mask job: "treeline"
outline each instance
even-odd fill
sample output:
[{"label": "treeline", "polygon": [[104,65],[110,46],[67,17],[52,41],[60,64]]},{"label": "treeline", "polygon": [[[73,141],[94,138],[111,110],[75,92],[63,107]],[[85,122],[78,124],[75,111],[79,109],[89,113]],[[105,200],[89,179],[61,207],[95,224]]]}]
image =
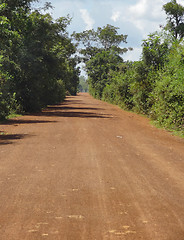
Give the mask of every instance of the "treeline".
[{"label": "treeline", "polygon": [[126,35],[118,35],[117,28],[108,25],[102,29],[98,28],[96,32],[92,30],[81,33],[75,34],[75,39],[84,44],[84,48],[80,50],[84,57],[84,62],[86,62],[86,70],[89,78],[88,79],[90,93],[95,97],[118,105],[124,109],[130,110],[139,113],[144,114],[156,121],[162,126],[168,129],[179,131],[184,134],[184,43],[183,39],[184,35],[184,9],[181,5],[177,4],[176,0],[171,1],[162,7],[167,15],[167,22],[166,26],[162,26],[160,31],[149,35],[147,39],[143,41],[142,48],[142,56],[140,61],[134,62],[125,62],[122,58],[122,53],[132,49],[122,48],[119,47],[122,42],[126,43]]},{"label": "treeline", "polygon": [[80,76],[79,80],[78,91],[81,92],[88,92],[89,91],[89,87],[86,79],[84,76]]},{"label": "treeline", "polygon": [[55,21],[47,11],[51,6],[48,2],[42,9],[34,9],[32,4],[36,0],[1,0],[0,3],[0,119],[4,118],[11,113],[40,111],[41,109],[49,104],[55,104],[61,102],[67,94],[76,95],[79,79],[79,69],[76,67],[77,63],[77,58],[73,56],[76,52],[76,47],[72,42],[67,33],[67,27],[70,23],[71,19],[68,17],[61,17]]},{"label": "treeline", "polygon": [[[135,112],[145,114],[157,122],[162,126],[169,129],[178,130],[182,131],[184,134],[184,61],[183,57],[184,51],[184,46],[177,44],[171,46],[167,45],[168,49],[167,58],[164,54],[164,62],[160,62],[161,58],[157,59],[160,61],[149,61],[150,54],[161,54],[165,51],[164,46],[167,43],[161,43],[161,41],[157,35],[153,36],[144,43],[147,45],[150,40],[151,41],[149,46],[143,46],[143,60],[138,62],[127,64],[124,72],[120,71],[116,72],[110,72],[111,80],[110,84],[107,84],[103,90],[102,99],[111,103],[116,104],[125,109],[135,111]],[[151,50],[153,46],[157,45],[159,40],[159,44],[156,49]],[[148,48],[150,52],[147,52]]]}]

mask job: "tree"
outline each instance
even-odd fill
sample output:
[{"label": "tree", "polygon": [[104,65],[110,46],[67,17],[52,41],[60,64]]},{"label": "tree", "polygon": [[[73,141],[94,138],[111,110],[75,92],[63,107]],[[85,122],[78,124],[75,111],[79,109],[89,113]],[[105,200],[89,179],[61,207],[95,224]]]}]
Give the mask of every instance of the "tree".
[{"label": "tree", "polygon": [[166,29],[172,32],[172,33],[176,40],[177,39],[181,40],[184,36],[184,8],[182,5],[178,4],[176,0],[171,0],[170,2],[164,5],[163,4],[163,8],[167,16],[167,22]]},{"label": "tree", "polygon": [[96,97],[101,98],[103,90],[106,85],[110,80],[110,74],[109,74],[111,70],[118,70],[118,64],[123,62],[121,55],[132,48],[124,48],[120,47],[121,43],[127,43],[127,35],[118,34],[118,28],[108,24],[102,28],[98,27],[96,31],[94,29],[82,32],[83,33],[73,33],[73,37],[77,42],[79,46],[83,45],[83,48],[79,48],[79,53],[83,55],[82,59],[86,64],[86,70],[89,77],[89,88],[91,93]]},{"label": "tree", "polygon": [[[77,91],[77,87],[79,80],[79,70],[76,66],[78,61],[73,57],[76,51],[76,48],[69,37],[66,29],[72,20],[67,16],[54,20],[50,14],[46,13],[44,14],[38,9],[33,11],[31,8],[31,0],[17,0],[13,1],[7,0],[0,0],[0,25],[1,23],[0,33],[0,106],[2,102],[3,109],[5,110],[4,103],[8,103],[7,109],[11,108],[10,104],[12,99],[21,106],[24,111],[37,111],[49,104],[57,103],[63,100],[66,89],[69,94],[75,95]],[[47,3],[46,9],[49,5]]]},{"label": "tree", "polygon": [[88,61],[91,57],[95,56],[96,54],[105,50],[106,51],[114,51],[119,54],[123,54],[129,50],[133,50],[130,48],[121,48],[120,45],[122,43],[127,43],[127,35],[119,34],[118,33],[118,27],[115,27],[111,25],[108,24],[102,28],[98,27],[96,31],[94,29],[90,30],[83,31],[82,33],[78,33],[74,32],[72,35],[73,37],[77,42],[79,46],[83,45],[85,47],[80,49],[79,48],[79,53],[85,56],[83,57],[84,62]]},{"label": "tree", "polygon": [[81,92],[88,92],[88,87],[89,89],[88,84],[86,78],[84,76],[80,76],[79,81],[80,79],[79,84],[78,90]]},{"label": "tree", "polygon": [[161,66],[162,68],[166,60],[167,56],[169,52],[169,40],[165,38],[162,38],[162,37],[159,33],[155,32],[157,33],[150,34],[146,40],[143,40],[142,48],[143,47],[142,53],[142,57],[144,64],[148,67],[152,67],[156,70],[158,70]]},{"label": "tree", "polygon": [[109,84],[111,79],[110,75],[110,71],[117,71],[118,69],[118,65],[122,62],[123,62],[122,58],[117,54],[115,52],[109,51],[104,51],[106,50],[103,51],[98,53],[93,57],[86,63],[86,67],[89,78],[90,91],[94,97],[101,98],[103,90],[107,84]]}]

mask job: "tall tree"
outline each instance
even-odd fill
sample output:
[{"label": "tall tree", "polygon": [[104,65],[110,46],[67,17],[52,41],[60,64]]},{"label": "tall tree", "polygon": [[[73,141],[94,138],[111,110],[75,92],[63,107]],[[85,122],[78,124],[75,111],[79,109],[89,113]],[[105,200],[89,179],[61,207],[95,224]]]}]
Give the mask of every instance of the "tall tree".
[{"label": "tall tree", "polygon": [[82,31],[84,32],[78,33],[74,32],[72,36],[78,43],[80,48],[79,51],[80,54],[84,55],[83,61],[87,61],[98,53],[104,51],[114,51],[119,54],[122,54],[126,52],[132,48],[124,48],[120,47],[121,43],[127,43],[127,35],[122,34],[118,34],[118,30],[119,28],[108,24],[102,28],[98,27],[96,31],[94,29],[90,30]]},{"label": "tall tree", "polygon": [[142,48],[143,46],[142,53],[142,57],[144,64],[148,67],[152,67],[156,70],[157,70],[163,66],[166,60],[167,56],[169,52],[169,39],[161,38],[163,37],[156,32],[147,36],[149,37],[145,40],[143,40]]},{"label": "tall tree", "polygon": [[178,4],[176,0],[171,0],[171,1],[164,5],[163,4],[163,8],[167,16],[167,22],[166,29],[172,32],[175,38],[180,40],[181,39],[184,37],[184,8],[182,5]]},{"label": "tall tree", "polygon": [[83,55],[82,60],[86,63],[86,67],[87,73],[89,77],[89,87],[91,93],[96,97],[101,98],[103,89],[110,81],[109,74],[111,70],[118,70],[118,64],[123,62],[121,55],[131,49],[121,47],[121,43],[127,44],[127,35],[122,34],[118,34],[118,28],[108,24],[102,28],[98,27],[96,31],[94,29],[81,32],[83,33],[73,33],[73,37],[78,43],[80,48],[79,53]]},{"label": "tall tree", "polygon": [[90,92],[94,97],[101,98],[103,90],[107,84],[110,84],[111,77],[110,76],[110,72],[113,71],[118,71],[118,65],[123,62],[123,59],[114,52],[104,50],[104,51],[98,53],[87,62],[86,65],[87,73],[89,77]]}]

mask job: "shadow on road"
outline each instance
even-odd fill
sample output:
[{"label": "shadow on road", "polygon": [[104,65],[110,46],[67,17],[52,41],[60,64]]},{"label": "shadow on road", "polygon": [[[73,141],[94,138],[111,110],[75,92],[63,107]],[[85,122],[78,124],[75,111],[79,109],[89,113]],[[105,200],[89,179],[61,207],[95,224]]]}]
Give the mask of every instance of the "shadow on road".
[{"label": "shadow on road", "polygon": [[[22,124],[37,124],[52,123],[57,122],[55,119],[50,121],[49,120],[44,118],[45,117],[53,117],[74,118],[84,118],[89,119],[87,118],[100,119],[105,119],[112,118],[112,114],[105,114],[101,112],[101,111],[105,110],[103,108],[91,107],[85,106],[85,103],[84,103],[79,100],[75,101],[68,99],[61,104],[55,105],[50,105],[40,113],[36,113],[28,115],[26,115],[26,118],[32,118],[30,119],[24,119],[20,118],[14,119],[10,119],[3,122],[0,122],[0,125],[11,125],[18,126]],[[16,140],[19,140],[29,136],[30,135],[24,134],[7,134],[4,132],[0,131],[0,145],[12,144],[16,142]],[[69,104],[84,104],[84,105],[77,107],[76,105],[72,106]],[[35,117],[37,118],[35,119],[31,119]],[[38,116],[40,120],[37,119]]]},{"label": "shadow on road", "polygon": [[[6,134],[5,132],[1,131],[0,132],[0,145],[3,145],[12,144],[17,140],[23,139],[23,138],[31,136],[32,135],[24,134]],[[10,125],[19,126],[21,124],[30,124],[47,123],[52,123],[56,121],[39,120],[19,119],[10,119],[2,122],[0,122],[0,126],[3,125]]]},{"label": "shadow on road", "polygon": [[47,109],[49,110],[53,110],[51,111],[56,110],[105,110],[101,108],[92,108],[88,107],[86,108],[74,107],[70,107],[59,105],[58,106],[56,105],[52,106],[48,106]]},{"label": "shadow on road", "polygon": [[[77,107],[69,106],[65,103],[68,102],[70,102],[70,100],[66,100],[63,104],[57,105],[51,105],[49,106],[40,113],[33,114],[35,115],[33,116],[37,116],[56,117],[60,117],[79,118],[111,118],[112,116],[108,114],[104,114],[98,113],[99,109],[101,111],[105,109],[93,107]],[[71,101],[72,103],[73,106],[73,101]],[[75,104],[77,102],[76,100]]]},{"label": "shadow on road", "polygon": [[6,134],[0,131],[0,145],[3,145],[12,144],[14,140],[19,140],[24,138],[28,136],[27,134]]},{"label": "shadow on road", "polygon": [[65,112],[59,111],[50,111],[46,110],[41,113],[36,114],[35,116],[40,116],[55,117],[53,116],[57,117],[80,118],[109,118],[112,116],[110,115],[105,115],[94,113],[89,112],[85,112],[75,111],[77,112],[71,111],[63,111]]},{"label": "shadow on road", "polygon": [[71,104],[74,105],[81,104],[79,105],[83,104],[87,104],[86,103],[80,100],[77,100],[73,101],[75,100],[70,100],[66,99],[66,101],[65,99],[63,104],[67,105]]},{"label": "shadow on road", "polygon": [[24,124],[30,124],[45,123],[51,123],[56,121],[52,121],[38,120],[32,120],[16,119],[10,119],[8,120],[7,120],[3,122],[0,123],[0,125],[9,125]]}]

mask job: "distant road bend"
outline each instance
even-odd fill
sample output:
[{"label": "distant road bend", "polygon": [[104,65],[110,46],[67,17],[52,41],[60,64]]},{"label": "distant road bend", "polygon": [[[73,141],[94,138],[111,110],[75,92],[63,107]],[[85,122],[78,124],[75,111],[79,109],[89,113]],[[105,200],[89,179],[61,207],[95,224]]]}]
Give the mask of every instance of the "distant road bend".
[{"label": "distant road bend", "polygon": [[60,105],[50,106],[41,113],[33,115],[16,118],[0,125],[0,240],[7,240],[120,240],[184,240],[184,140],[171,135],[165,131],[151,126],[146,118],[129,112],[124,111],[115,106],[94,99],[87,94],[80,94],[74,97],[67,97],[64,103]]}]

